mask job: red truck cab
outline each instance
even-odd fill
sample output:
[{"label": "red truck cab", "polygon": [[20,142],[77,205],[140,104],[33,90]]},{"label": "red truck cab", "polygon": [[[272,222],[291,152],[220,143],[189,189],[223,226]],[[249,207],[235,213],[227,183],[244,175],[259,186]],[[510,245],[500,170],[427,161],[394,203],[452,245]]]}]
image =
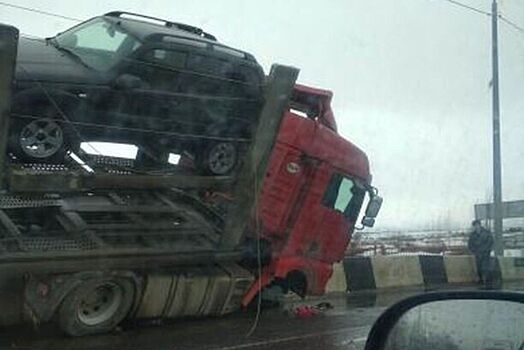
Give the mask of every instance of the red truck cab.
[{"label": "red truck cab", "polygon": [[259,202],[252,237],[261,239],[269,245],[271,258],[263,268],[262,273],[246,295],[242,304],[247,305],[261,289],[275,283],[281,283],[301,296],[323,294],[327,283],[332,274],[334,263],[342,260],[359,216],[366,192],[370,193],[374,208],[368,208],[365,224],[369,226],[380,206],[381,200],[371,186],[371,177],[368,159],[364,152],[337,133],[337,127],[330,104],[333,95],[331,91],[296,85],[289,107],[285,115],[270,159]]}]

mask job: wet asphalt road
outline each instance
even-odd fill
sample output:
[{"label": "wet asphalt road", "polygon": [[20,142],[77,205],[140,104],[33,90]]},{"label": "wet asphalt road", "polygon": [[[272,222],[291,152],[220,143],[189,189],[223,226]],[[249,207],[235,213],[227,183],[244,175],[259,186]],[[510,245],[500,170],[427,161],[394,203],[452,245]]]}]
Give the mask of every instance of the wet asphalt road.
[{"label": "wet asphalt road", "polygon": [[[244,312],[213,319],[187,319],[161,325],[152,324],[137,326],[129,326],[115,334],[77,338],[64,337],[52,326],[45,326],[36,331],[30,328],[18,328],[0,330],[0,350],[14,349],[35,350],[71,350],[75,349],[106,350],[146,350],[205,349],[227,350],[244,349],[288,349],[297,350],[320,349],[363,349],[367,335],[376,318],[384,311],[387,306],[407,296],[420,293],[420,290],[405,290],[380,294],[368,293],[356,293],[329,299],[334,307],[320,315],[308,318],[299,318],[282,309],[263,310],[253,332],[248,334],[256,321],[256,314],[252,312]],[[510,289],[523,289],[524,285],[513,285]],[[299,304],[291,302],[284,308],[291,308]],[[310,301],[310,305],[317,302]]]},{"label": "wet asphalt road", "polygon": [[255,321],[255,313],[243,313],[215,319],[178,321],[167,325],[157,326],[149,325],[145,327],[127,329],[116,334],[78,338],[66,338],[50,327],[42,329],[36,334],[30,329],[16,329],[1,342],[1,349],[47,349],[51,350],[74,349],[126,349],[148,350],[203,349],[231,350],[236,349],[362,349],[369,329],[383,309],[379,307],[369,308],[353,308],[341,310],[337,307],[322,315],[304,319],[299,319],[280,310],[268,310],[262,313],[255,330],[250,336],[248,334]]}]

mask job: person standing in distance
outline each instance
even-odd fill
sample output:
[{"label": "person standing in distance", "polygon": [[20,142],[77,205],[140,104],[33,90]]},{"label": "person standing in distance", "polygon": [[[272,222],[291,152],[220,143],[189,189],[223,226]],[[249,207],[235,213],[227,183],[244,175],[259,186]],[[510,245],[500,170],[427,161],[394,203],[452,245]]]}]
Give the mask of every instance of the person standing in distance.
[{"label": "person standing in distance", "polygon": [[468,242],[468,248],[475,257],[478,276],[478,283],[486,284],[490,266],[490,255],[493,245],[493,238],[490,231],[483,227],[480,220],[474,220],[472,223],[473,230],[470,234]]}]

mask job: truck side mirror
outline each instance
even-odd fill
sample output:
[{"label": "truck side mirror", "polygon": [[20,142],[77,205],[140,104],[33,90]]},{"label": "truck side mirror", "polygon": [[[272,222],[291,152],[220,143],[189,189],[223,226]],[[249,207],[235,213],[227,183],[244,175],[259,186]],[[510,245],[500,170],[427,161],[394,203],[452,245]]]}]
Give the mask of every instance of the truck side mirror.
[{"label": "truck side mirror", "polygon": [[374,226],[375,222],[375,218],[368,217],[364,217],[362,220],[362,225],[365,227],[370,227],[370,228]]},{"label": "truck side mirror", "polygon": [[375,222],[375,218],[377,217],[380,210],[383,202],[383,198],[375,194],[374,193],[371,197],[367,207],[366,210],[364,218],[362,220],[362,225],[366,227],[373,227]]}]

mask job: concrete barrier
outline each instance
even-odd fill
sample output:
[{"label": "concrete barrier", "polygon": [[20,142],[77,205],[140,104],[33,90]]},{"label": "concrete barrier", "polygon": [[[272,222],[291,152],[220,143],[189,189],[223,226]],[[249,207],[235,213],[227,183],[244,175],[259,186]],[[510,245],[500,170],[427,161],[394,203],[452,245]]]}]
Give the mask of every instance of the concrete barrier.
[{"label": "concrete barrier", "polygon": [[346,280],[347,290],[352,291],[412,286],[420,286],[424,285],[424,280],[420,263],[418,256],[377,256],[373,257],[349,257],[344,260],[344,269]]},{"label": "concrete barrier", "polygon": [[[469,284],[477,282],[477,272],[474,256],[376,256],[374,257],[348,257],[341,263],[335,264],[333,275],[326,288],[326,293],[334,293],[338,292],[400,288],[410,287],[415,288],[419,287],[430,288],[435,286],[451,284]],[[503,257],[498,259],[492,258],[491,283],[509,281],[524,280],[524,258]]]},{"label": "concrete barrier", "polygon": [[501,275],[503,281],[511,281],[524,280],[524,258],[506,257],[499,258],[499,263]]},{"label": "concrete barrier", "polygon": [[399,287],[423,285],[424,283],[420,264],[418,256],[377,256],[372,258],[372,264],[376,287],[377,289]]},{"label": "concrete barrier", "polygon": [[326,287],[326,293],[346,292],[347,288],[346,275],[345,275],[343,263],[335,263],[333,267],[333,274],[330,279]]},{"label": "concrete barrier", "polygon": [[447,276],[447,283],[475,283],[477,280],[477,272],[476,268],[475,259],[473,256],[444,256],[444,264]]},{"label": "concrete barrier", "polygon": [[376,289],[376,286],[373,268],[371,258],[367,257],[350,257],[345,259],[343,263],[346,279],[347,286],[347,290],[351,291],[360,290]]},{"label": "concrete barrier", "polygon": [[428,287],[441,285],[448,283],[448,279],[443,256],[433,256],[421,255],[418,257],[424,282],[424,285]]}]

